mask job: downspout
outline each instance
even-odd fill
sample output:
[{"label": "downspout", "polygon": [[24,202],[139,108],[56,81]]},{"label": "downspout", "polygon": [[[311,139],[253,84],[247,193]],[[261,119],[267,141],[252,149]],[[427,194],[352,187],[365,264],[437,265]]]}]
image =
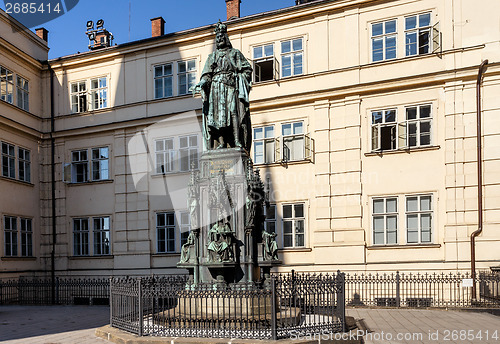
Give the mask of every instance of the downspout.
[{"label": "downspout", "polygon": [[49,65],[50,77],[50,100],[51,122],[50,136],[51,144],[51,198],[52,220],[52,239],[51,262],[51,296],[52,304],[56,304],[56,290],[55,267],[56,234],[56,192],[55,169],[55,140],[54,136],[55,130],[54,103],[54,73],[53,69]]},{"label": "downspout", "polygon": [[482,191],[482,157],[481,130],[482,126],[481,117],[481,82],[484,70],[489,61],[487,59],[481,62],[479,67],[476,85],[477,118],[477,165],[478,211],[478,229],[472,233],[470,237],[471,249],[471,277],[473,281],[472,290],[472,300],[476,300],[476,287],[475,278],[476,274],[475,265],[475,238],[483,231],[483,204],[482,200],[483,196]]}]

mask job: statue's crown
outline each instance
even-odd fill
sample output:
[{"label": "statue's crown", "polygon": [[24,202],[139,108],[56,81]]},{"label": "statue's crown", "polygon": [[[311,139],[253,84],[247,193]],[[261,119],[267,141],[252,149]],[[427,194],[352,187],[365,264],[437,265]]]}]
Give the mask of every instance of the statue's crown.
[{"label": "statue's crown", "polygon": [[215,28],[214,30],[216,34],[219,33],[227,33],[227,26],[224,24],[219,20],[219,22],[215,24]]}]

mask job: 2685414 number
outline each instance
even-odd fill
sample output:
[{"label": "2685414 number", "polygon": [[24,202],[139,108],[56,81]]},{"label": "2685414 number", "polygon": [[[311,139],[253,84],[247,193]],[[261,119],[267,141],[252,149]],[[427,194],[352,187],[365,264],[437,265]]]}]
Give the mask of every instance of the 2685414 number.
[{"label": "2685414 number", "polygon": [[13,3],[7,2],[5,4],[6,10],[5,12],[9,14],[31,14],[46,13],[44,12],[51,13],[59,13],[63,10],[60,7],[59,1],[53,6],[49,3],[44,4],[44,3],[38,5],[37,3],[23,3],[17,2]]}]

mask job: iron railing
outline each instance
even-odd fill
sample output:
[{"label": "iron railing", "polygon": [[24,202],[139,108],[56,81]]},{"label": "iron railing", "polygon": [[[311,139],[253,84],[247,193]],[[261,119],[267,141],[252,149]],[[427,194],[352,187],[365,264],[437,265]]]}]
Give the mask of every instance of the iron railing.
[{"label": "iron railing", "polygon": [[268,284],[239,283],[230,285],[204,284],[191,285],[185,276],[180,276],[133,278],[111,278],[110,294],[111,326],[125,330],[139,335],[193,337],[241,338],[254,339],[275,339],[324,331],[331,333],[343,331],[345,327],[344,277],[341,272],[333,275],[322,275],[308,274],[273,277]]},{"label": "iron railing", "polygon": [[84,305],[105,305],[109,304],[109,278],[69,277],[56,277],[53,283],[52,278],[42,278],[20,277],[16,279],[0,280],[0,304],[46,305],[51,304],[60,304],[67,305],[71,304]]},{"label": "iron railing", "polygon": [[[346,300],[347,306],[374,306],[397,307],[424,307],[457,308],[486,307],[495,308],[500,307],[500,274],[482,272],[476,275],[475,281],[472,281],[469,273],[401,273],[354,274],[346,275]],[[472,283],[476,284],[477,295],[472,295]]]}]

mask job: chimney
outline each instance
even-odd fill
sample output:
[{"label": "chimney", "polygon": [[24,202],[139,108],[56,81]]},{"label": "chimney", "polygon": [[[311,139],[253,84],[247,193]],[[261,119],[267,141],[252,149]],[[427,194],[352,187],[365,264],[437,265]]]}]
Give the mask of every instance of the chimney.
[{"label": "chimney", "polygon": [[42,27],[43,28],[39,28],[35,29],[36,33],[37,36],[43,40],[47,42],[48,42],[48,33],[49,31]]},{"label": "chimney", "polygon": [[153,18],[151,19],[152,29],[152,37],[158,37],[164,35],[164,29],[165,21],[161,16],[159,17]]},{"label": "chimney", "polygon": [[241,0],[224,0],[226,1],[227,13],[227,20],[230,20],[240,18],[240,6]]}]

